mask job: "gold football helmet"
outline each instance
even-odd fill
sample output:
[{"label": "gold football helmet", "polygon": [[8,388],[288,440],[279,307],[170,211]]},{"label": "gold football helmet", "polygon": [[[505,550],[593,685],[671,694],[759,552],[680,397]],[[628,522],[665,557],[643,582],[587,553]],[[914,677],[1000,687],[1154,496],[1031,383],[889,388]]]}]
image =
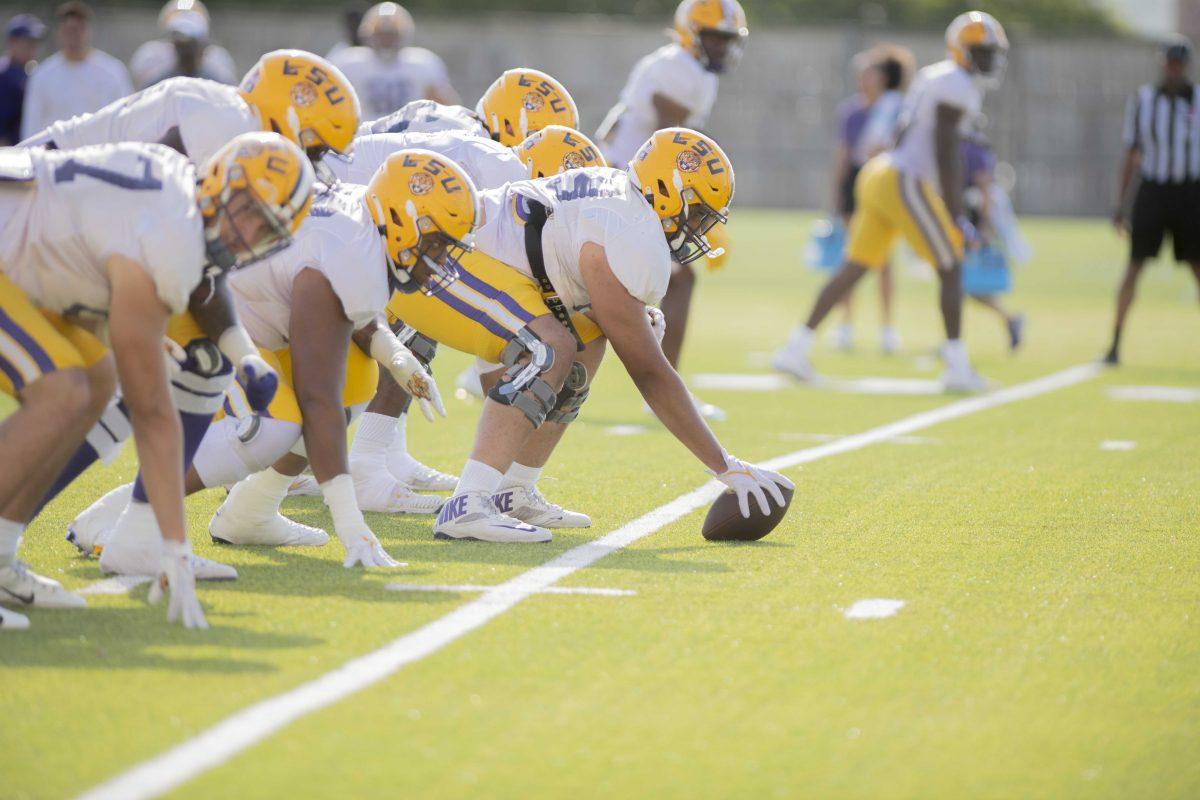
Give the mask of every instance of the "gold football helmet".
[{"label": "gold football helmet", "polygon": [[508,69],[491,85],[478,102],[476,112],[484,121],[493,139],[509,146],[516,146],[528,135],[552,124],[557,124],[572,128],[578,128],[579,118],[575,103],[563,85],[545,73],[529,68]]},{"label": "gold football helmet", "polygon": [[415,24],[409,12],[402,6],[394,2],[382,2],[371,7],[364,15],[358,27],[359,40],[374,50],[393,57],[403,48],[411,44],[415,31]]},{"label": "gold football helmet", "polygon": [[479,215],[476,190],[469,176],[454,162],[428,150],[413,148],[392,153],[375,173],[367,187],[365,200],[370,213],[383,238],[392,289],[404,293],[424,292],[432,296],[458,278],[458,258],[472,249],[473,231]]},{"label": "gold football helmet", "polygon": [[631,180],[650,204],[660,219],[673,257],[682,265],[711,253],[718,255],[705,236],[714,225],[726,223],[734,192],[734,173],[730,161],[716,142],[703,134],[686,128],[668,128],[656,132],[639,150],[628,167]]},{"label": "gold football helmet", "polygon": [[570,169],[595,166],[604,167],[609,166],[598,147],[584,134],[561,125],[551,125],[531,134],[513,150],[529,170],[531,178],[549,177]]},{"label": "gold football helmet", "polygon": [[358,99],[352,86],[338,68],[319,56],[302,50],[276,50],[263,55],[242,80],[239,90],[246,102],[258,110],[264,130],[274,131],[299,144],[312,161],[323,181],[333,183],[332,174],[320,162],[323,155],[330,150],[343,155],[349,154],[361,115]]},{"label": "gold football helmet", "polygon": [[235,136],[198,169],[197,203],[205,223],[208,253],[213,265],[221,270],[233,269],[265,258],[288,246],[293,235],[309,212],[315,180],[312,164],[298,146],[277,134],[268,132],[255,132]]},{"label": "gold football helmet", "polygon": [[998,83],[1002,76],[1007,63],[1008,40],[1004,29],[994,17],[986,12],[970,11],[957,16],[946,30],[946,43],[950,58],[967,71],[978,75],[987,81]]},{"label": "gold football helmet", "polygon": [[[673,26],[675,35],[681,47],[691,53],[707,70],[717,73],[732,71],[740,61],[748,34],[744,10],[738,0],[683,0],[677,8]],[[716,39],[707,43],[702,38],[705,33],[717,34]]]},{"label": "gold football helmet", "polygon": [[194,12],[204,18],[205,22],[209,22],[209,14],[205,5],[201,0],[170,0],[161,8],[158,18],[158,26],[165,30],[171,18],[181,12]]}]

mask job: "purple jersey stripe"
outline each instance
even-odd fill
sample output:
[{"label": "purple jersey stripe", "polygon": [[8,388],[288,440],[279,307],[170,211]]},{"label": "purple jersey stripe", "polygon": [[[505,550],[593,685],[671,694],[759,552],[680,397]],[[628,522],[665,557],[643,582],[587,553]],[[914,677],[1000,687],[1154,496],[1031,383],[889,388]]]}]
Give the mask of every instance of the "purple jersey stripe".
[{"label": "purple jersey stripe", "polygon": [[43,373],[50,373],[56,370],[56,366],[50,357],[35,340],[10,317],[7,313],[0,309],[0,328],[10,335],[33,359]]},{"label": "purple jersey stripe", "polygon": [[526,323],[531,322],[535,317],[518,303],[508,294],[492,286],[466,270],[460,263],[459,268],[460,272],[459,277],[465,284],[490,299],[498,301],[509,311]]},{"label": "purple jersey stripe", "polygon": [[12,365],[0,354],[0,370],[5,374],[16,392],[24,388],[24,382],[18,370]]},{"label": "purple jersey stripe", "polygon": [[448,291],[442,291],[432,296],[449,306],[460,314],[478,323],[494,335],[506,341],[512,339],[517,332],[509,330],[485,313],[471,306],[455,297]]}]

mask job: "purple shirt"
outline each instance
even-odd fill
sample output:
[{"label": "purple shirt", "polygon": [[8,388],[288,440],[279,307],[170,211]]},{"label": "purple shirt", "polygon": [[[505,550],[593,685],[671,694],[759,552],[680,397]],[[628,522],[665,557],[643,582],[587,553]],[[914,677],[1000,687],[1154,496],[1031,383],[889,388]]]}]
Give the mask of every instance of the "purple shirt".
[{"label": "purple shirt", "polygon": [[994,169],[996,160],[994,154],[988,145],[971,139],[965,139],[962,144],[966,168],[965,175],[968,186],[973,185],[975,176],[982,172],[991,173]]},{"label": "purple shirt", "polygon": [[[856,148],[855,146],[863,134],[870,116],[870,109],[859,94],[845,100],[839,105],[837,114],[838,120],[838,141],[851,152],[853,161],[853,154]],[[859,162],[855,161],[855,166],[862,166]]]},{"label": "purple shirt", "polygon": [[20,131],[23,101],[27,79],[27,73],[24,65],[14,64],[8,56],[0,56],[0,146],[14,145],[21,140]]}]

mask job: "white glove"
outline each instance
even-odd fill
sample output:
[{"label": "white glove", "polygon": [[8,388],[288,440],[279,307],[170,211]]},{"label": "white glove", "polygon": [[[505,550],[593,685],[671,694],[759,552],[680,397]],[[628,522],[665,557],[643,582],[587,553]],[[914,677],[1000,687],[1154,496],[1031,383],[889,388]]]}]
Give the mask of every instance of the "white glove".
[{"label": "white glove", "polygon": [[350,568],[360,564],[365,567],[397,568],[407,566],[388,555],[376,537],[366,524],[356,500],[353,480],[349,474],[344,473],[320,485],[333,519],[335,532],[346,551],[343,567]]},{"label": "white glove", "polygon": [[646,308],[652,330],[660,346],[665,335],[666,329],[666,323],[665,316],[659,308],[651,306],[647,306]]},{"label": "white glove", "polygon": [[716,479],[734,491],[738,495],[739,508],[743,518],[751,518],[749,496],[754,496],[762,513],[767,516],[770,512],[770,506],[765,493],[769,492],[779,506],[784,506],[784,498],[779,485],[794,490],[794,483],[779,473],[763,469],[725,454],[726,468],[724,472],[718,473],[708,470]]},{"label": "white glove", "polygon": [[434,412],[445,418],[446,412],[436,383],[431,375],[409,349],[403,345],[389,329],[381,326],[372,337],[370,348],[372,357],[388,371],[394,381],[418,401],[422,412],[428,421],[435,422]]},{"label": "white glove", "polygon": [[152,604],[158,604],[166,591],[170,591],[167,613],[168,622],[173,623],[179,620],[187,629],[205,629],[209,627],[195,593],[195,578],[192,565],[190,544],[182,542],[163,542],[162,572],[152,585],[147,600]]}]

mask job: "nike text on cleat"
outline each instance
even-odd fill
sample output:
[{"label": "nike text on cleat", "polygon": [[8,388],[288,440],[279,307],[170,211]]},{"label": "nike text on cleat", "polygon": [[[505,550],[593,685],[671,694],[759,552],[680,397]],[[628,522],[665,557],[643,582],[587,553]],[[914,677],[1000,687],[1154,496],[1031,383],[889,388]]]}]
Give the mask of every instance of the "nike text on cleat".
[{"label": "nike text on cleat", "polygon": [[26,606],[44,608],[83,608],[87,606],[86,600],[80,596],[69,592],[58,582],[35,573],[23,562],[17,560],[0,568],[0,604],[12,606]]},{"label": "nike text on cleat", "polygon": [[493,502],[499,512],[531,525],[552,529],[591,527],[591,520],[587,515],[566,510],[559,506],[548,501],[536,487],[511,487],[502,490],[493,495]]},{"label": "nike text on cleat", "polygon": [[544,543],[552,540],[552,535],[548,529],[524,523],[512,517],[501,514],[494,503],[491,495],[485,492],[468,492],[451,498],[443,505],[434,528],[434,538],[511,543]]},{"label": "nike text on cleat", "polygon": [[118,487],[108,492],[81,513],[69,524],[66,539],[85,556],[98,556],[116,525],[117,521],[129,503],[132,495],[133,484],[129,483]]}]

